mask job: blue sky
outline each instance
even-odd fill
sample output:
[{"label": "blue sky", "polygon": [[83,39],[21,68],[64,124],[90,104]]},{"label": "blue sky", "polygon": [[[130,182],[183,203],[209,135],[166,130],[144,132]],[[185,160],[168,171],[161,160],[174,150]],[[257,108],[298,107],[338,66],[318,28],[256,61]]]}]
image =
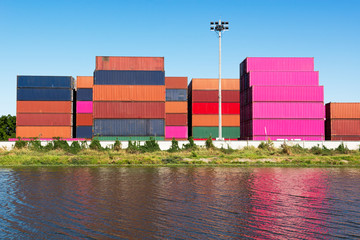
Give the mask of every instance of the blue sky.
[{"label": "blue sky", "polygon": [[325,102],[360,102],[360,26],[360,1],[352,0],[335,1],[327,0],[249,0],[218,1],[172,0],[92,1],[88,0],[74,1],[50,1],[0,0],[0,102],[0,115],[16,113],[16,75],[60,75],[83,76],[92,75],[95,67],[95,56],[164,56],[166,76],[186,76],[190,78],[216,78],[218,74],[218,42],[216,34],[209,30],[209,22],[220,19],[230,22],[230,31],[224,34],[222,49],[222,76],[228,78],[239,78],[239,63],[246,57],[315,57],[315,70],[320,71],[320,84],[325,86]]}]

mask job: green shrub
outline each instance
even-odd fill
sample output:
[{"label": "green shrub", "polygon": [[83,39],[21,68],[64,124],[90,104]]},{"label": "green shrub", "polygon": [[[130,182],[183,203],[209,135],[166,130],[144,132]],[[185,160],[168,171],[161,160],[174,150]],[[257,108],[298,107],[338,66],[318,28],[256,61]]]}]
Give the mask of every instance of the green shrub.
[{"label": "green shrub", "polygon": [[32,140],[28,143],[28,147],[30,150],[37,151],[42,151],[43,149],[43,148],[40,141],[38,139],[34,139]]},{"label": "green shrub", "polygon": [[281,147],[281,153],[288,155],[291,155],[292,154],[291,147],[286,144],[286,142],[285,142],[281,145],[280,149]]},{"label": "green shrub", "polygon": [[270,140],[269,140],[265,142],[261,142],[258,147],[260,149],[266,150],[268,151],[272,151],[276,148],[274,148],[274,143]]},{"label": "green shrub", "polygon": [[313,146],[310,150],[310,152],[316,155],[321,155],[322,154],[322,150],[319,146],[318,144],[317,146]]},{"label": "green shrub", "polygon": [[176,164],[180,163],[181,159],[180,157],[174,156],[176,157],[165,158],[167,159],[163,159],[160,161],[164,164]]},{"label": "green shrub", "polygon": [[231,148],[229,144],[227,145],[227,149],[226,149],[222,147],[221,146],[220,151],[226,154],[233,154],[231,153],[235,152],[235,150]]},{"label": "green shrub", "polygon": [[104,149],[102,147],[99,140],[97,139],[92,139],[90,144],[89,147],[90,149],[99,151]]},{"label": "green shrub", "polygon": [[206,141],[205,144],[207,149],[214,149],[215,147],[213,144],[213,142],[211,136],[209,136]]},{"label": "green shrub", "polygon": [[329,149],[324,145],[323,144],[322,151],[322,155],[332,155],[333,153],[334,152],[330,149]]},{"label": "green shrub", "polygon": [[137,141],[131,142],[133,141],[128,141],[128,146],[126,150],[126,152],[134,154],[132,153],[138,153],[140,151],[139,148],[139,143],[135,142]]},{"label": "green shrub", "polygon": [[195,150],[199,147],[194,143],[193,137],[191,135],[188,139],[189,143],[188,144],[184,144],[183,147],[183,149],[188,150]]},{"label": "green shrub", "polygon": [[42,147],[43,151],[50,151],[54,149],[54,145],[53,142],[49,142],[44,146]]},{"label": "green shrub", "polygon": [[171,146],[168,150],[168,152],[176,152],[180,151],[180,148],[178,144],[178,141],[174,139],[173,137]]},{"label": "green shrub", "polygon": [[18,139],[15,143],[14,147],[17,149],[21,149],[27,147],[28,143],[27,141],[24,141],[19,138]]},{"label": "green shrub", "polygon": [[116,151],[120,151],[121,149],[121,143],[117,138],[114,144],[114,150]]},{"label": "green shrub", "polygon": [[58,138],[53,141],[55,151],[57,149],[58,149],[62,150],[67,151],[69,150],[69,146],[67,141],[63,140],[61,140]]},{"label": "green shrub", "polygon": [[69,148],[69,152],[75,154],[81,151],[82,147],[81,149],[81,146],[78,141],[73,141]]},{"label": "green shrub", "polygon": [[345,146],[342,142],[336,149],[336,151],[342,154],[348,154],[350,151],[347,146]]},{"label": "green shrub", "polygon": [[81,141],[81,149],[87,149],[88,147],[87,141],[85,140],[86,141]]},{"label": "green shrub", "polygon": [[145,141],[145,144],[142,146],[140,146],[140,150],[143,152],[151,152],[160,151],[160,148],[157,142],[154,138],[150,137],[150,140]]},{"label": "green shrub", "polygon": [[298,144],[297,144],[291,147],[292,154],[293,153],[306,153],[307,151],[307,149],[305,149]]},{"label": "green shrub", "polygon": [[195,158],[198,157],[197,153],[194,151],[191,152],[191,157]]}]

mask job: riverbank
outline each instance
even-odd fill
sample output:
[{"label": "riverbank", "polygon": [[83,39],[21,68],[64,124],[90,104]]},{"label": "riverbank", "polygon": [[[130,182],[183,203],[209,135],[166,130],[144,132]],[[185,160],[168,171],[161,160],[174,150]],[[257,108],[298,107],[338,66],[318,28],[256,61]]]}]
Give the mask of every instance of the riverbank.
[{"label": "riverbank", "polygon": [[46,152],[31,150],[27,148],[8,151],[0,150],[0,166],[101,166],[108,165],[121,166],[190,166],[194,165],[209,166],[296,166],[312,167],[335,166],[360,167],[360,151],[354,151],[346,150],[342,153],[338,150],[320,149],[304,149],[297,147],[275,148],[273,149],[248,147],[240,150],[211,148],[213,149],[200,148],[193,150],[182,150],[175,152],[162,151],[148,152],[141,153],[137,152],[130,153],[129,151],[121,149],[117,151],[110,149],[101,151],[88,149],[81,150],[75,154],[62,150],[51,150]]}]

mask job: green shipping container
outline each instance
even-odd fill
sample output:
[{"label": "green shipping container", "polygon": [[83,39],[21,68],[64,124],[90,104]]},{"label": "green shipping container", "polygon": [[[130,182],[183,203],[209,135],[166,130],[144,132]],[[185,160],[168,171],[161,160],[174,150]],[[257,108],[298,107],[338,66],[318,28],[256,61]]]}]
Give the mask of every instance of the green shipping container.
[{"label": "green shipping container", "polygon": [[[193,138],[196,139],[205,139],[209,137],[210,136],[212,136],[212,138],[217,138],[218,136],[218,127],[193,127],[192,130]],[[222,127],[222,137],[226,139],[239,139],[240,137],[240,127]]]},{"label": "green shipping container", "polygon": [[150,140],[150,138],[154,139],[158,141],[160,141],[164,140],[164,137],[139,136],[128,137],[124,136],[117,136],[119,137],[113,136],[101,136],[97,137],[94,137],[94,139],[96,139],[100,141],[117,141],[115,140],[124,141],[145,141]]}]

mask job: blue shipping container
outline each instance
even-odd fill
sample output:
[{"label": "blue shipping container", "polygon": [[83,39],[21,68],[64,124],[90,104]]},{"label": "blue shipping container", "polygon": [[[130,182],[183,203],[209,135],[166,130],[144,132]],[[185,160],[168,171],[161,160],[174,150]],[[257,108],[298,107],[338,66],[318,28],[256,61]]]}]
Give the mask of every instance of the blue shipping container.
[{"label": "blue shipping container", "polygon": [[76,129],[76,138],[90,138],[88,139],[92,138],[92,126],[77,126]]},{"label": "blue shipping container", "polygon": [[74,84],[74,80],[72,77],[68,76],[17,76],[17,87],[20,88],[73,88]]},{"label": "blue shipping container", "polygon": [[75,96],[77,96],[76,100],[79,101],[92,101],[93,97],[93,89],[89,89],[81,88],[83,89],[78,89],[77,91],[77,95]]},{"label": "blue shipping container", "polygon": [[166,101],[187,101],[187,89],[166,89]]},{"label": "blue shipping container", "polygon": [[61,89],[53,88],[55,89],[47,88],[18,88],[17,91],[17,100],[20,101],[72,101],[73,91],[72,89]]},{"label": "blue shipping container", "polygon": [[164,136],[164,119],[94,119],[94,135],[97,136]]},{"label": "blue shipping container", "polygon": [[165,85],[165,72],[161,71],[111,71],[99,70],[94,72],[94,85]]}]

